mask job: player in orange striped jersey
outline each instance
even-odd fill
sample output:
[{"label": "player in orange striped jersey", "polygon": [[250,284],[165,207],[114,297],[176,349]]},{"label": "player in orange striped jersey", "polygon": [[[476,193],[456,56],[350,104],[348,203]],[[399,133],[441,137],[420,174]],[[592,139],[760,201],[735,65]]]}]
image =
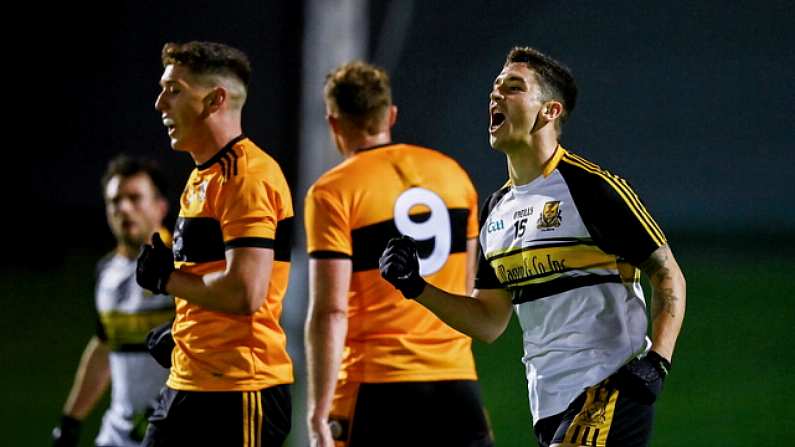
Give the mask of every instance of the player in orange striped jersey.
[{"label": "player in orange striped jersey", "polygon": [[160,82],[162,89],[155,104],[168,131],[173,149],[189,152],[196,165],[181,196],[181,208],[174,235],[173,253],[156,240],[143,250],[138,262],[138,281],[143,287],[175,295],[176,317],[172,330],[175,343],[169,379],[153,416],[144,443],[148,446],[182,445],[281,446],[290,428],[291,405],[288,385],[293,381],[291,361],[286,351],[286,337],[279,323],[289,270],[290,229],[293,212],[290,191],[277,162],[242,134],[241,114],[246,98],[251,65],[241,51],[219,43],[193,42],[184,44],[166,44],[161,55],[164,69]]},{"label": "player in orange striped jersey", "polygon": [[490,446],[492,442],[480,399],[469,338],[447,326],[422,306],[403,299],[400,293],[378,275],[378,256],[389,238],[405,233],[420,241],[421,273],[435,286],[461,294],[471,289],[477,237],[477,194],[465,171],[452,159],[432,149],[391,142],[391,130],[398,112],[391,100],[389,80],[384,70],[358,61],[338,67],[328,75],[324,91],[331,136],[346,160],[322,175],[309,190],[306,200],[306,226],[310,264],[310,308],[306,325],[306,344],[309,374],[309,427],[313,446],[380,446],[403,445]]}]

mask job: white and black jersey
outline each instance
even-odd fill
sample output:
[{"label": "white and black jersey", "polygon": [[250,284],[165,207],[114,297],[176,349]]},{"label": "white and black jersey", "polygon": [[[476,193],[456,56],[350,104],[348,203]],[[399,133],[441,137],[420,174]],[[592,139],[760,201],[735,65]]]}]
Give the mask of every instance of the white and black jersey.
[{"label": "white and black jersey", "polygon": [[111,403],[103,418],[96,444],[101,446],[108,445],[125,447],[138,446],[146,426],[146,412],[153,407],[168,375],[168,370],[158,365],[145,348],[145,338],[150,329],[174,318],[174,303],[172,297],[165,295],[153,295],[139,286],[135,280],[136,260],[113,254],[98,263],[95,296],[95,304],[98,316],[97,337],[110,347],[109,363],[111,374]]},{"label": "white and black jersey", "polygon": [[631,359],[647,351],[651,344],[647,336],[647,321],[638,265],[666,242],[665,237],[638,197],[625,180],[574,154],[559,146],[542,175],[525,185],[506,185],[488,199],[481,214],[481,252],[475,286],[479,289],[505,288],[511,292],[515,311],[522,327],[525,364],[531,410],[535,421],[561,412],[586,388],[602,381]]}]

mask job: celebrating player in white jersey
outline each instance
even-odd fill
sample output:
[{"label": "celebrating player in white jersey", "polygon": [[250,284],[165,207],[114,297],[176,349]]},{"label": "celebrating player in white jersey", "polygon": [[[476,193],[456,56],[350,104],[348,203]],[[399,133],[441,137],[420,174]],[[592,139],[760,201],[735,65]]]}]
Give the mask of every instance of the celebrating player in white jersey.
[{"label": "celebrating player in white jersey", "polygon": [[[481,254],[472,298],[463,300],[426,283],[419,274],[415,241],[405,238],[391,240],[380,261],[381,274],[408,298],[416,299],[457,330],[482,340],[492,342],[506,329],[513,307],[522,326],[526,374],[535,434],[541,446],[645,446],[649,442],[656,399],[668,371],[685,310],[685,280],[657,223],[626,181],[559,145],[561,126],[575,106],[577,90],[569,69],[533,48],[513,48],[494,83],[490,97],[490,140],[492,147],[506,155],[510,181],[490,197],[481,211]],[[648,275],[653,290],[651,339],[647,338],[646,304],[639,281],[641,271]]]}]

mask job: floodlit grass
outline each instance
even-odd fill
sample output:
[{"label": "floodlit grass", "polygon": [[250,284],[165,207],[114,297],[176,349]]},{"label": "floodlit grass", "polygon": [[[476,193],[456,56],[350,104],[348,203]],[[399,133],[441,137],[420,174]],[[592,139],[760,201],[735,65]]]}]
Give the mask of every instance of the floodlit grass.
[{"label": "floodlit grass", "polygon": [[[795,365],[795,352],[790,343],[795,314],[793,301],[795,260],[761,253],[753,256],[737,252],[734,257],[710,256],[695,250],[678,255],[688,280],[688,309],[683,332],[680,337],[671,374],[658,407],[653,446],[718,445],[722,446],[777,445],[783,440],[795,439],[795,425],[785,422],[794,418],[792,370]],[[3,333],[0,351],[4,366],[0,375],[3,385],[4,446],[48,445],[49,431],[57,421],[81,353],[94,328],[92,307],[94,256],[75,256],[49,272],[4,272],[0,278],[4,299]],[[515,319],[502,337],[492,345],[474,344],[483,392],[498,446],[534,446],[521,354],[521,336]],[[81,446],[91,446],[102,413],[96,410],[86,423]],[[303,426],[304,415],[294,415],[294,427]]]}]

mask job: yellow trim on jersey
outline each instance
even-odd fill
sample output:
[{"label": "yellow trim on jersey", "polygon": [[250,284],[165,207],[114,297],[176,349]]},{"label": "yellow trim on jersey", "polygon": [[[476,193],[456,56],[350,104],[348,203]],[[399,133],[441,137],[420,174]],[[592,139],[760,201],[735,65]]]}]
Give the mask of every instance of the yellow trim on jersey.
[{"label": "yellow trim on jersey", "polygon": [[555,150],[551,158],[544,168],[543,173],[543,177],[548,177],[557,167],[560,161],[567,152],[562,146],[558,145]]},{"label": "yellow trim on jersey", "polygon": [[659,247],[666,244],[666,240],[660,228],[639,200],[637,196],[627,184],[624,180],[597,167],[588,161],[570,153],[567,153],[565,159],[569,163],[601,177],[615,190],[628,206],[638,220]]},{"label": "yellow trim on jersey", "polygon": [[602,269],[617,270],[616,258],[605,253],[596,246],[586,246],[579,244],[575,246],[526,248],[509,255],[496,257],[488,256],[489,261],[493,268],[497,277],[503,284],[510,283],[510,287],[543,283],[559,278],[566,272],[573,270]]},{"label": "yellow trim on jersey", "polygon": [[134,313],[125,313],[116,311],[104,312],[99,312],[99,317],[107,338],[108,343],[112,346],[124,344],[140,344],[144,343],[146,336],[151,329],[169,320],[174,317],[175,313],[173,307],[168,309],[149,311]]},{"label": "yellow trim on jersey", "polygon": [[619,188],[626,193],[631,202],[626,202],[631,205],[634,204],[643,214],[656,233],[663,242],[659,244],[664,246],[665,240],[663,232],[642,204],[637,195],[623,178],[612,174],[602,169],[597,165],[575,154],[570,153],[566,154],[573,160],[579,161],[586,166],[590,166],[593,168],[587,170],[598,174],[607,180],[615,188]]}]

